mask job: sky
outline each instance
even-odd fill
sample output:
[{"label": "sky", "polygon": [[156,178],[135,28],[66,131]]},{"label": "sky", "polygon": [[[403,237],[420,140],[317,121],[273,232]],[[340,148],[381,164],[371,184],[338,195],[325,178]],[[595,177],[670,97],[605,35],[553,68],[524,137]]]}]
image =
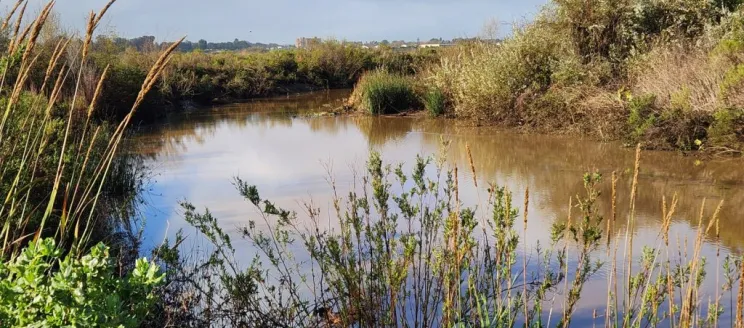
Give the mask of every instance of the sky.
[{"label": "sky", "polygon": [[[480,35],[488,22],[498,22],[500,35],[508,34],[512,22],[529,20],[547,0],[262,0],[118,0],[104,19],[101,31],[127,37],[153,35],[160,41],[173,40],[186,35],[188,40],[230,41],[236,38],[253,42],[293,43],[297,37],[315,37],[343,39],[352,41],[393,40],[404,40],[413,41],[417,39],[472,37]],[[83,30],[86,15],[91,9],[99,10],[108,0],[57,0],[55,8],[65,27]],[[37,10],[45,0],[30,0],[32,10]],[[12,1],[0,1],[0,8],[7,8]]]}]

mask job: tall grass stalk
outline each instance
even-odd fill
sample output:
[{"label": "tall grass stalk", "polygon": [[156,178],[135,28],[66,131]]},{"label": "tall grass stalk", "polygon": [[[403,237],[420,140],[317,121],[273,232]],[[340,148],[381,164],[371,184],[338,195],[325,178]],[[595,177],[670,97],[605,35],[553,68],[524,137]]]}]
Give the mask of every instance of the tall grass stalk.
[{"label": "tall grass stalk", "polygon": [[[81,106],[80,87],[84,68],[88,62],[91,40],[102,18],[115,1],[111,0],[97,13],[91,12],[83,39],[61,35],[49,42],[50,53],[43,54],[39,48],[48,46],[39,44],[39,35],[53,9],[54,1],[48,2],[30,25],[23,26],[26,1],[18,1],[3,22],[2,30],[13,28],[5,53],[1,54],[4,63],[0,92],[3,108],[0,124],[0,167],[2,174],[0,217],[2,224],[2,257],[12,256],[29,237],[38,240],[43,236],[56,236],[61,241],[60,245],[75,251],[87,245],[93,231],[99,231],[102,226],[121,223],[101,222],[99,204],[109,177],[112,165],[118,161],[117,152],[130,123],[129,119],[123,120],[113,132],[109,130],[107,124],[92,120],[91,115],[99,106],[99,97],[108,74],[108,67],[101,73],[92,100]],[[144,97],[154,86],[178,43],[164,51],[142,85],[139,96]],[[33,89],[28,81],[32,73],[44,76],[40,86]],[[80,46],[73,59],[67,59],[71,43]],[[140,100],[131,107],[129,114],[133,114],[140,105]],[[44,64],[37,62],[42,58],[48,61]],[[72,71],[72,67],[78,67],[77,71]]]}]

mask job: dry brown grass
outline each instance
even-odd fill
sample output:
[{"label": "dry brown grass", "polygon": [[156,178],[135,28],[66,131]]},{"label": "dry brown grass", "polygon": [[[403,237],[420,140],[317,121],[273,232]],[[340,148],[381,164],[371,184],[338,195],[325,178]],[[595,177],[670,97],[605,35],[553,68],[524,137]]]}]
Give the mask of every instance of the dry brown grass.
[{"label": "dry brown grass", "polygon": [[720,87],[726,73],[730,66],[725,60],[711,56],[706,52],[699,50],[682,51],[678,49],[668,48],[655,49],[632,67],[633,93],[638,95],[651,94],[656,96],[657,106],[661,108],[679,108],[677,109],[711,112],[715,111],[721,103],[720,92]]}]

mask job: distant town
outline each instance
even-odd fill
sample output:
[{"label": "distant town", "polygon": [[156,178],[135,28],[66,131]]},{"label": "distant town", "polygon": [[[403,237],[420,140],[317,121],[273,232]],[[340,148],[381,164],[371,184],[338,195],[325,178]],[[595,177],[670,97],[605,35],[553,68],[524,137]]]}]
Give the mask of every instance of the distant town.
[{"label": "distant town", "polygon": [[[262,51],[297,48],[302,49],[308,49],[323,42],[333,40],[316,37],[298,37],[294,44],[285,44],[252,42],[236,39],[224,42],[210,42],[206,40],[190,41],[184,41],[179,45],[178,50],[184,52],[188,52],[197,50],[211,52],[230,51],[249,50]],[[462,42],[466,42],[478,40],[497,43],[501,40],[486,40],[474,38],[457,38],[450,40],[445,40],[441,38],[431,38],[433,39],[412,41],[398,40],[391,41],[387,40],[362,42],[363,41],[336,40],[341,43],[369,49],[388,48],[400,50],[405,50],[423,48],[435,48],[452,46]],[[130,39],[118,37],[110,38],[100,36],[96,43],[107,41],[112,42],[117,46],[122,48],[131,47],[141,51],[160,49],[171,44],[171,42],[156,42],[155,36],[144,36]]]},{"label": "distant town", "polygon": [[[392,41],[385,40],[379,41],[364,42],[358,41],[341,41],[341,42],[352,45],[356,45],[363,48],[377,48],[384,47],[405,49],[446,47],[451,46],[464,41],[471,41],[475,39],[462,39],[444,40],[441,38],[434,38],[424,41],[420,40],[412,41],[406,41],[402,40]],[[294,47],[306,49],[311,47],[315,44],[323,43],[323,39],[316,37],[311,38],[301,37],[296,40]]]}]

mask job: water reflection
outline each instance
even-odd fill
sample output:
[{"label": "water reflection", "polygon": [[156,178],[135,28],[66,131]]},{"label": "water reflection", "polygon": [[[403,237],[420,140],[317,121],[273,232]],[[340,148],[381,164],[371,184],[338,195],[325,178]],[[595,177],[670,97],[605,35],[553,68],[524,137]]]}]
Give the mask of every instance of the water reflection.
[{"label": "water reflection", "polygon": [[[231,177],[237,175],[258,187],[264,197],[301,212],[300,201],[310,199],[321,208],[330,209],[330,190],[327,178],[330,169],[342,192],[350,188],[354,169],[360,172],[370,149],[379,150],[387,162],[412,162],[415,154],[436,154],[443,138],[450,141],[448,161],[462,168],[461,181],[472,181],[466,145],[471,149],[480,187],[489,182],[507,186],[516,193],[515,204],[521,204],[524,190],[530,188],[529,244],[548,241],[550,223],[567,217],[569,198],[583,192],[581,176],[586,172],[598,171],[605,176],[601,205],[609,218],[609,180],[613,171],[618,173],[618,221],[613,232],[621,239],[625,229],[635,152],[612,143],[602,143],[567,137],[514,134],[493,129],[462,126],[452,121],[396,117],[332,116],[303,115],[307,113],[325,112],[340,105],[347,91],[330,91],[295,97],[290,97],[225,106],[174,116],[166,124],[146,129],[132,142],[135,150],[147,157],[159,175],[146,210],[149,218],[146,235],[152,245],[185,226],[176,208],[177,201],[186,199],[201,207],[208,207],[228,231],[246,224],[252,211],[231,186]],[[654,244],[657,240],[663,197],[670,199],[675,193],[680,197],[672,233],[691,238],[697,225],[697,214],[703,199],[707,199],[709,214],[721,198],[726,201],[721,216],[721,243],[725,249],[739,253],[744,247],[744,206],[744,167],[739,160],[706,162],[668,152],[643,152],[636,207],[638,220],[634,227],[639,244]],[[467,182],[461,194],[467,204],[481,204],[479,191]],[[603,282],[593,282],[585,290],[598,292],[598,300],[606,296]],[[716,255],[713,240],[709,239],[703,253]],[[246,258],[253,255],[249,247],[239,250]]]},{"label": "water reflection", "polygon": [[[461,126],[452,121],[405,118],[378,118],[362,116],[312,117],[297,114],[328,111],[340,105],[347,91],[328,91],[297,97],[280,98],[219,107],[172,117],[166,124],[146,129],[136,140],[137,151],[160,165],[163,177],[174,176],[197,165],[200,171],[215,172],[208,177],[222,182],[237,174],[262,176],[267,184],[280,183],[265,178],[272,176],[292,176],[273,190],[298,190],[298,194],[280,192],[279,197],[298,200],[329,191],[324,178],[326,172],[321,162],[331,161],[342,168],[350,164],[361,165],[369,149],[380,149],[388,161],[411,161],[416,153],[432,154],[437,152],[442,138],[450,140],[449,160],[461,167],[468,168],[466,145],[470,145],[478,180],[509,186],[517,192],[529,187],[533,194],[533,204],[548,216],[540,220],[566,217],[568,197],[583,192],[581,176],[584,172],[599,171],[608,179],[614,170],[620,177],[618,187],[618,204],[628,204],[634,151],[612,143],[600,143],[573,138],[509,133],[492,129]],[[744,236],[738,233],[744,226],[744,208],[736,205],[744,202],[744,167],[738,160],[706,162],[668,152],[643,152],[637,208],[642,221],[639,227],[656,225],[661,215],[662,197],[670,198],[676,193],[680,200],[678,211],[680,220],[686,220],[694,225],[702,200],[707,198],[711,212],[716,201],[725,198],[727,205],[721,215],[721,239],[727,247],[738,250],[744,247]],[[212,180],[203,179],[193,186],[185,185],[175,190],[164,189],[161,185],[154,186],[158,194],[186,197],[189,190],[213,184]],[[233,189],[214,190],[223,197],[230,198]],[[609,183],[603,183],[605,200],[609,197]],[[620,206],[619,218],[624,218],[628,208]],[[200,199],[188,198],[193,202],[202,203]],[[469,170],[459,170],[469,176]],[[203,167],[204,162],[215,164]]]}]

